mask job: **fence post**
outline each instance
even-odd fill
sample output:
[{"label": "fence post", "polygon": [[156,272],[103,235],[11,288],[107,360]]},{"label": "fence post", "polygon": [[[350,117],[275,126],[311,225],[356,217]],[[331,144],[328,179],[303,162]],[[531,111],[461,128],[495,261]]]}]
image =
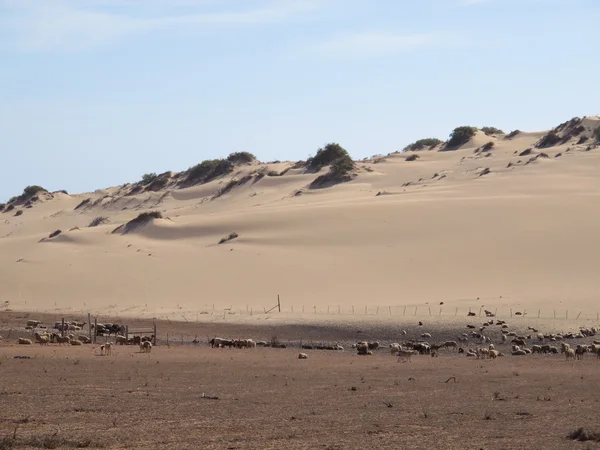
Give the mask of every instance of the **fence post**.
[{"label": "fence post", "polygon": [[97,318],[94,318],[94,328],[93,339],[93,343],[96,344],[97,338]]},{"label": "fence post", "polygon": [[431,307],[429,307],[429,314],[431,317]]},{"label": "fence post", "polygon": [[568,319],[568,310],[566,310],[565,314],[565,318]]},{"label": "fence post", "polygon": [[510,317],[512,317],[512,308],[510,308]]},{"label": "fence post", "polygon": [[403,315],[405,316],[406,314],[406,306],[405,304]]},{"label": "fence post", "polygon": [[581,314],[581,312],[580,312],[577,317],[576,320],[578,320]]},{"label": "fence post", "polygon": [[540,314],[541,310],[540,308],[538,311],[538,318],[540,318]]},{"label": "fence post", "polygon": [[415,306],[415,317],[417,314],[418,306]]},{"label": "fence post", "polygon": [[481,315],[482,307],[480,307],[479,313],[479,317],[481,317]]},{"label": "fence post", "polygon": [[278,301],[278,311],[281,312],[280,298],[279,293],[277,297]]},{"label": "fence post", "polygon": [[156,346],[157,338],[157,329],[156,322],[153,322],[154,332],[154,334],[153,345]]},{"label": "fence post", "polygon": [[128,325],[125,325],[125,336],[127,342],[128,340]]},{"label": "fence post", "polygon": [[456,317],[458,312],[458,307],[456,307],[455,314]]},{"label": "fence post", "polygon": [[392,310],[390,305],[389,307],[389,312],[391,316],[392,314]]},{"label": "fence post", "polygon": [[341,313],[340,305],[338,305],[338,315],[342,314]]},{"label": "fence post", "polygon": [[88,321],[89,337],[91,343],[92,339],[92,338],[91,315],[92,314],[88,313]]},{"label": "fence post", "polygon": [[330,307],[328,304],[327,309],[327,313],[329,316],[330,311]]},{"label": "fence post", "polygon": [[291,305],[291,312],[294,313],[293,305]]},{"label": "fence post", "polygon": [[64,316],[61,321],[62,322],[61,325],[61,336],[65,337],[64,336]]},{"label": "fence post", "polygon": [[556,310],[554,310],[554,319],[556,319]]},{"label": "fence post", "polygon": [[440,306],[439,315],[440,317],[442,313],[442,309]]},{"label": "fence post", "polygon": [[354,305],[352,305],[352,314],[356,313],[355,312],[354,309]]},{"label": "fence post", "polygon": [[376,316],[377,315],[379,314],[379,306],[377,306]]},{"label": "fence post", "polygon": [[366,316],[367,312],[368,307],[366,305],[365,307],[365,314]]}]

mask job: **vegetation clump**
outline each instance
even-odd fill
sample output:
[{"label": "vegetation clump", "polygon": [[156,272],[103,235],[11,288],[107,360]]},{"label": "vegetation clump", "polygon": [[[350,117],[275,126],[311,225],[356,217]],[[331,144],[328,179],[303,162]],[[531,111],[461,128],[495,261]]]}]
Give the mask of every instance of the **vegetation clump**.
[{"label": "vegetation clump", "polygon": [[494,146],[495,145],[493,141],[489,141],[489,142],[482,146],[482,151],[487,151],[491,150]]},{"label": "vegetation clump", "polygon": [[107,217],[101,216],[100,216],[93,219],[88,226],[89,227],[94,227],[110,222],[110,221]]},{"label": "vegetation clump", "polygon": [[550,132],[540,139],[536,145],[537,148],[545,148],[554,146],[559,143],[562,139],[555,130],[550,131]]},{"label": "vegetation clump", "polygon": [[450,138],[447,143],[445,148],[455,148],[465,144],[472,138],[474,137],[477,130],[477,128],[469,126],[462,126],[454,129],[450,136]]},{"label": "vegetation clump", "polygon": [[594,130],[593,134],[596,141],[596,142],[600,143],[600,126],[599,126]]},{"label": "vegetation clump", "polygon": [[349,157],[347,158],[342,157],[333,162],[330,166],[329,171],[325,174],[318,177],[310,184],[310,188],[326,187],[328,185],[332,185],[344,182],[351,181],[354,175],[355,164]]},{"label": "vegetation clump", "polygon": [[568,439],[580,441],[580,442],[591,441],[600,442],[600,433],[596,432],[587,432],[581,427],[577,429],[570,432],[567,437]]},{"label": "vegetation clump", "polygon": [[403,151],[417,151],[422,150],[427,147],[431,149],[432,148],[444,142],[439,139],[435,138],[424,138],[417,141],[405,147]]},{"label": "vegetation clump", "polygon": [[521,133],[521,131],[517,129],[518,130],[514,130],[504,137],[507,139],[511,139],[515,137],[516,136]]},{"label": "vegetation clump", "polygon": [[224,237],[219,241],[219,245],[230,241],[235,239],[239,237],[238,233],[234,232],[233,232],[228,235]]},{"label": "vegetation clump", "polygon": [[495,127],[485,126],[487,127],[482,127],[481,130],[483,132],[487,135],[501,134],[505,134],[504,133],[502,130]]},{"label": "vegetation clump", "polygon": [[227,158],[227,160],[234,165],[247,164],[251,163],[257,159],[252,153],[246,152],[235,152],[230,154]]},{"label": "vegetation clump", "polygon": [[145,185],[152,183],[157,177],[157,174],[155,173],[147,173],[142,176],[141,183]]},{"label": "vegetation clump", "polygon": [[233,170],[234,166],[230,161],[222,159],[214,159],[212,160],[206,160],[190,168],[187,173],[186,182],[188,184],[206,183],[218,177],[229,173]]},{"label": "vegetation clump", "polygon": [[345,149],[337,143],[329,143],[318,150],[315,156],[308,158],[306,165],[312,169],[317,170],[325,166],[332,165],[337,162],[344,161],[340,164],[353,164],[352,160],[346,149]]},{"label": "vegetation clump", "polygon": [[131,220],[124,225],[122,225],[113,230],[112,234],[116,233],[127,234],[135,231],[139,229],[154,219],[159,219],[163,218],[162,213],[158,211],[152,211],[146,212],[140,214],[135,218]]}]

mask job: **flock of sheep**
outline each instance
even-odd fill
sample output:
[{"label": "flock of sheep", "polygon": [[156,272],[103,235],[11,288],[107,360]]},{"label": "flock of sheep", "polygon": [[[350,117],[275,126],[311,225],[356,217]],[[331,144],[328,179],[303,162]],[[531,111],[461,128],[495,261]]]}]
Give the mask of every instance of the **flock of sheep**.
[{"label": "flock of sheep", "polygon": [[[33,331],[33,339],[23,338],[18,338],[18,344],[25,345],[31,345],[35,342],[41,345],[55,344],[76,346],[86,344],[91,344],[91,340],[88,335],[76,335],[72,332],[80,331],[87,323],[74,321],[66,322],[55,322],[52,328],[59,332],[51,331],[41,331],[46,328],[38,320],[28,320],[25,329]],[[139,345],[141,353],[149,353],[152,348],[152,341],[155,336],[135,336],[127,337],[117,333],[124,331],[124,326],[116,324],[98,324],[95,328],[93,324],[89,327],[95,332],[96,336],[103,336],[115,334],[115,342],[106,342],[100,346],[100,356],[107,356],[112,354],[112,347],[117,344],[122,345]]]}]

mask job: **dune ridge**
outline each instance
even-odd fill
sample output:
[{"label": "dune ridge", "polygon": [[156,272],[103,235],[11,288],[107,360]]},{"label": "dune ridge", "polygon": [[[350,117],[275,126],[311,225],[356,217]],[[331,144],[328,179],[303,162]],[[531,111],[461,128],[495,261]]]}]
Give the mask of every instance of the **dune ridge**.
[{"label": "dune ridge", "polygon": [[[313,168],[298,162],[263,163],[239,155],[180,173],[166,172],[135,183],[79,194],[41,191],[16,198],[0,210],[0,306],[17,311],[87,311],[147,317],[202,314],[211,309],[255,310],[254,319],[281,294],[292,318],[304,311],[371,307],[444,304],[446,309],[486,306],[548,311],[567,306],[595,317],[600,281],[596,269],[600,247],[598,202],[600,194],[600,151],[595,140],[600,117],[575,118],[547,132],[489,133],[479,130],[461,146],[449,149],[442,143],[415,151],[398,152],[355,161],[350,173],[329,183],[334,164]],[[156,211],[161,217],[130,225],[141,214]],[[314,181],[326,174],[328,183],[315,188]],[[239,237],[219,245],[219,241],[233,232]],[[55,229],[62,232],[49,239]]]}]

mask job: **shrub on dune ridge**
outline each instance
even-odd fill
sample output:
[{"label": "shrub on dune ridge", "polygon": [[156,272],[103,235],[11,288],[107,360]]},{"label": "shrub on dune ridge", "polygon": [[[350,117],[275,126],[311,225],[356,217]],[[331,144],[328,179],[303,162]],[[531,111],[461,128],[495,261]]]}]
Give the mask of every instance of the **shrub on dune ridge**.
[{"label": "shrub on dune ridge", "polygon": [[158,211],[148,211],[140,214],[135,218],[123,225],[121,225],[112,231],[113,234],[117,233],[126,234],[137,230],[149,222],[154,219],[159,219],[163,218],[162,213]]},{"label": "shrub on dune ridge", "polygon": [[477,130],[477,128],[469,126],[462,126],[454,129],[452,133],[450,134],[450,138],[446,144],[446,148],[453,148],[458,147],[467,143],[470,139],[474,137]]},{"label": "shrub on dune ridge", "polygon": [[233,232],[228,235],[224,237],[219,241],[219,245],[230,241],[239,237],[239,235],[235,232]]},{"label": "shrub on dune ridge", "polygon": [[594,130],[593,134],[596,141],[596,142],[600,143],[600,126],[599,126]]},{"label": "shrub on dune ridge", "polygon": [[147,173],[143,175],[141,181],[144,185],[148,184],[152,182],[157,178],[157,174],[155,173]]},{"label": "shrub on dune ridge", "polygon": [[235,166],[230,161],[222,159],[215,159],[211,160],[206,160],[190,168],[186,178],[186,182],[191,184],[198,183],[204,183],[232,171]]},{"label": "shrub on dune ridge", "polygon": [[242,151],[244,152],[236,152],[232,153],[227,157],[227,161],[235,165],[242,164],[248,164],[256,160],[256,157],[251,153]]},{"label": "shrub on dune ridge", "polygon": [[345,149],[337,143],[330,143],[321,148],[318,149],[316,155],[307,159],[307,166],[312,169],[316,170],[328,165],[332,165],[335,161],[342,160],[352,162],[352,160],[346,149]]},{"label": "shrub on dune ridge", "polygon": [[420,139],[404,148],[403,151],[416,151],[421,150],[427,147],[432,148],[444,142],[439,139],[435,138],[423,138],[425,139]]},{"label": "shrub on dune ridge", "polygon": [[89,227],[94,227],[110,222],[110,221],[107,217],[101,216],[100,216],[93,219],[88,226]]},{"label": "shrub on dune ridge", "polygon": [[485,126],[486,127],[482,127],[481,130],[483,132],[487,135],[500,134],[504,134],[504,132],[502,130],[495,127]]}]

